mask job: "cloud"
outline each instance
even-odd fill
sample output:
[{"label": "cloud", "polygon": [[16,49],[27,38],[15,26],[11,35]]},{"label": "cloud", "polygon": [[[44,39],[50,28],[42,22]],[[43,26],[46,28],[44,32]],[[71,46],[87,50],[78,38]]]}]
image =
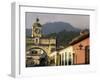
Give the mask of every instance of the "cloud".
[{"label": "cloud", "polygon": [[34,23],[37,17],[40,19],[40,23],[43,24],[50,22],[60,22],[58,21],[63,22],[69,23],[75,27],[78,28],[82,29],[89,28],[89,19],[90,19],[89,15],[81,15],[67,14],[55,14],[45,13],[41,13],[27,12],[25,16],[26,20],[26,24],[25,22],[26,26],[26,28],[31,28],[33,23]]}]

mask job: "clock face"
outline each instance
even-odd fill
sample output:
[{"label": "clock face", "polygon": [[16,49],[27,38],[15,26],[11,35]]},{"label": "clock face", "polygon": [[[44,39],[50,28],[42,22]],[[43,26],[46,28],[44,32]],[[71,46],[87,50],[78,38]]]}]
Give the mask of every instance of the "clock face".
[{"label": "clock face", "polygon": [[36,28],[35,31],[37,34],[40,34],[40,29]]}]

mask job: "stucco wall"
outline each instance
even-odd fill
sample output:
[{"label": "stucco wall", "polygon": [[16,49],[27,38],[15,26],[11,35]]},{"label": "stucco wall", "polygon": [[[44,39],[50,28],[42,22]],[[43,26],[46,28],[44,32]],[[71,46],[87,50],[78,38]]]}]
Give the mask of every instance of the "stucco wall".
[{"label": "stucco wall", "polygon": [[[85,62],[85,47],[88,46],[89,46],[89,38],[87,38],[73,45],[74,55],[75,53],[74,63],[77,64],[84,64]],[[80,49],[79,45],[81,44],[83,47]]]}]

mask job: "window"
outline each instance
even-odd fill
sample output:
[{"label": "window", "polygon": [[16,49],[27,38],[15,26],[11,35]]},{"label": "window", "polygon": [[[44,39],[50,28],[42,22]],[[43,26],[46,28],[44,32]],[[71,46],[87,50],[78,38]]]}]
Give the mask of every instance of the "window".
[{"label": "window", "polygon": [[39,44],[39,38],[35,38],[34,40],[34,44]]},{"label": "window", "polygon": [[52,48],[51,51],[51,52],[56,51],[56,48]]},{"label": "window", "polygon": [[37,51],[32,49],[31,52],[31,54],[37,54],[38,52]]},{"label": "window", "polygon": [[90,55],[89,50],[89,46],[86,46],[85,49],[85,64],[89,64],[90,62],[90,58],[89,55],[90,57],[89,53]]},{"label": "window", "polygon": [[36,39],[36,43],[38,43],[38,39]]}]

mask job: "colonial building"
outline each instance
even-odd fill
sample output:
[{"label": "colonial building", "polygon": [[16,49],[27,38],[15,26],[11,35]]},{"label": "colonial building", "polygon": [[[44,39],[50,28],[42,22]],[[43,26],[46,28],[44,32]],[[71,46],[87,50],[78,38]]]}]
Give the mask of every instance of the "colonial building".
[{"label": "colonial building", "polygon": [[65,45],[67,46],[63,48],[63,47],[58,50],[57,49],[56,42],[56,38],[48,37],[43,35],[42,32],[42,26],[39,22],[39,19],[37,18],[35,23],[33,23],[32,29],[32,33],[31,37],[26,37],[26,66],[49,66],[47,65],[53,66],[51,65],[55,66],[70,65],[84,64],[88,64],[90,63],[90,59],[89,46],[90,46],[89,43],[89,32],[87,31],[82,31],[79,36],[78,36],[68,43],[70,44]]},{"label": "colonial building", "polygon": [[77,64],[89,64],[90,62],[90,55],[89,50],[90,52],[89,48],[90,44],[89,40],[90,42],[89,37],[89,32],[82,32],[81,31],[80,36],[77,37],[70,42],[70,45],[73,46],[74,53],[73,56],[73,60],[74,62],[72,63]]},{"label": "colonial building", "polygon": [[[56,38],[46,37],[45,35],[45,38],[43,34],[42,33],[42,26],[39,22],[39,19],[37,18],[35,23],[33,23],[32,29],[32,33],[31,37],[26,37],[26,59],[27,61],[26,62],[28,62],[28,58],[31,57],[33,61],[33,62],[37,64],[37,62],[39,66],[40,65],[40,61],[39,63],[40,60],[40,58],[41,56],[39,55],[44,54],[48,56],[48,61],[49,59],[49,57],[52,51],[56,50]],[[36,56],[36,57],[33,56],[37,55]],[[37,56],[37,60],[36,58]],[[27,64],[29,63],[25,63]]]},{"label": "colonial building", "polygon": [[57,66],[62,65],[68,65],[83,64],[89,64],[90,63],[90,59],[89,46],[89,32],[85,31],[86,32],[81,32],[80,35],[75,38],[70,42],[69,41],[69,45],[65,48],[57,51],[52,52],[52,54],[50,56],[52,60],[52,64],[55,65],[59,65]]},{"label": "colonial building", "polygon": [[71,46],[69,46],[65,48],[57,51],[52,52],[52,54],[50,56],[53,61],[54,59],[53,63],[54,62],[53,64],[58,66],[63,65],[72,65],[73,63],[73,52],[74,54],[73,47]]}]

